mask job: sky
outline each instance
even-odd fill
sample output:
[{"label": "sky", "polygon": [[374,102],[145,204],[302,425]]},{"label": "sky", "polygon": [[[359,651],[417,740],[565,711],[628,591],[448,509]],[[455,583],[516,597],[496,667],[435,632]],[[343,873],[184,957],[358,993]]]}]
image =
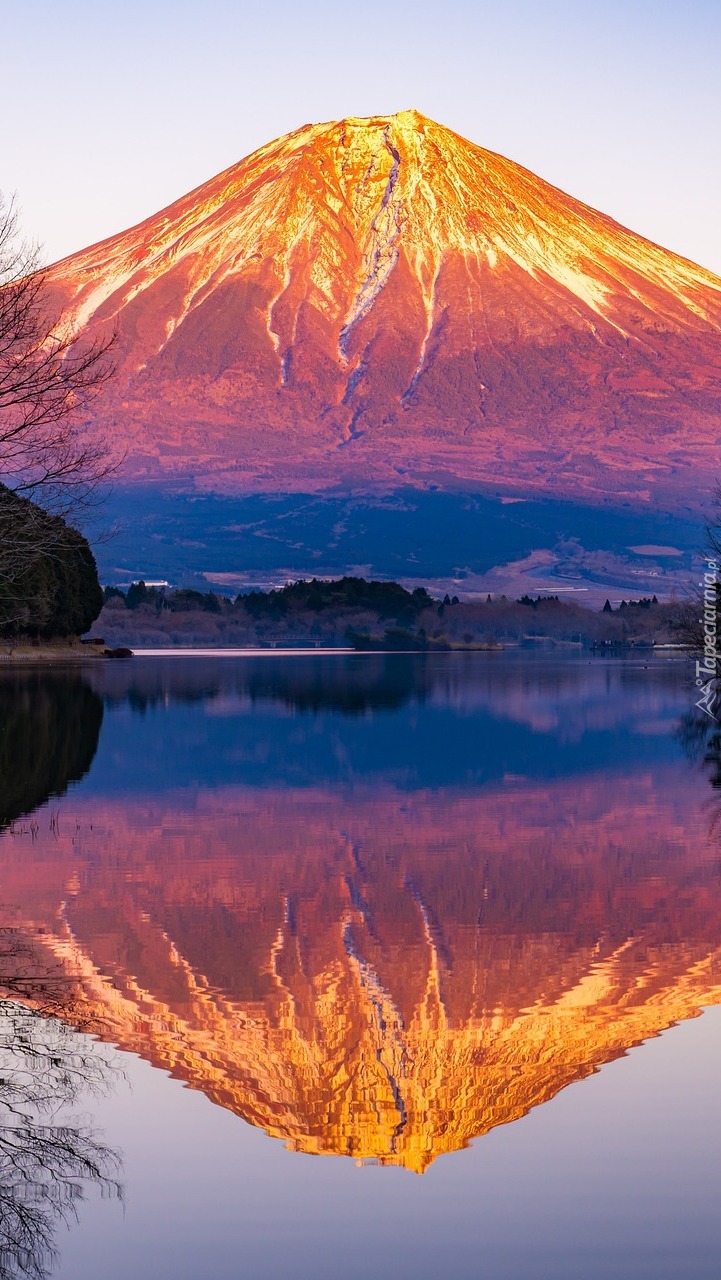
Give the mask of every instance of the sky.
[{"label": "sky", "polygon": [[1,11],[3,128],[0,132],[0,191],[17,194],[25,235],[42,243],[45,261],[53,261],[140,221],[270,140],[308,122],[390,113],[413,107],[489,150],[500,152],[647,237],[721,273],[721,76],[721,0],[435,0],[365,0],[355,6],[322,0],[121,0],[4,0]]}]

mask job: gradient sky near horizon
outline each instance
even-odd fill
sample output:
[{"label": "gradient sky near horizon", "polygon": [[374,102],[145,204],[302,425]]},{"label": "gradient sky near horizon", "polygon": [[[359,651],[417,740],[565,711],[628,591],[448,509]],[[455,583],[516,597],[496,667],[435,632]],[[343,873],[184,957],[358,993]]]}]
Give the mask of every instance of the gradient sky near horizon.
[{"label": "gradient sky near horizon", "polygon": [[2,13],[4,125],[0,142],[0,190],[17,193],[25,234],[40,241],[49,262],[140,221],[271,139],[310,121],[389,113],[413,107],[490,150],[498,151],[646,236],[721,273],[721,77],[721,0],[442,0],[366,0],[354,7],[323,0],[269,0],[264,6],[239,0],[125,0],[119,5],[88,0],[11,0]]}]

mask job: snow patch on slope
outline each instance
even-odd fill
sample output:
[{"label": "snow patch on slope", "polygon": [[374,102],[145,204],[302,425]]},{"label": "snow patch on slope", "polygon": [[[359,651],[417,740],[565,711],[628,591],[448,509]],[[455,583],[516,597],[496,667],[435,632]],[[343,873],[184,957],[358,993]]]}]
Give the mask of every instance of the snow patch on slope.
[{"label": "snow patch on slope", "polygon": [[441,261],[440,257],[435,260],[430,276],[430,284],[427,279],[427,273],[420,264],[416,265],[416,277],[421,288],[421,293],[426,316],[426,325],[424,334],[421,342],[418,361],[408,386],[401,398],[401,403],[405,403],[410,398],[421,375],[425,365],[428,346],[433,330],[435,321],[437,285],[441,267]]},{"label": "snow patch on slope", "polygon": [[390,126],[385,126],[384,141],[392,161],[387,183],[380,206],[370,223],[367,243],[364,254],[364,277],[340,333],[338,346],[342,357],[347,360],[348,344],[353,327],[370,310],[396,265],[399,255],[398,241],[401,229],[400,204],[397,198],[397,191],[401,157],[389,138]]}]

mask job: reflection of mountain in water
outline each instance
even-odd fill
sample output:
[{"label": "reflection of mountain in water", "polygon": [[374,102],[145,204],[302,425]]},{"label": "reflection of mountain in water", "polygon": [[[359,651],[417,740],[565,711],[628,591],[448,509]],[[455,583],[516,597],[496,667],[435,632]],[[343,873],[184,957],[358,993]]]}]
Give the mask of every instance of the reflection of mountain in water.
[{"label": "reflection of mountain in water", "polygon": [[36,670],[1,673],[0,686],[0,829],[41,805],[52,796],[63,796],[69,784],[82,778],[89,770],[96,752],[103,715],[102,700],[77,672],[57,673]]},{"label": "reflection of mountain in water", "polygon": [[625,778],[616,772],[540,785],[519,780],[483,793],[413,795],[373,787],[344,798],[324,789],[195,791],[130,803],[73,801],[74,836],[21,838],[22,859],[4,850],[4,879],[29,928],[45,927],[45,946],[81,983],[87,1008],[103,1025],[103,1035],[144,1056],[299,1151],[348,1154],[423,1171],[436,1156],[524,1113],[637,1043],[721,997],[721,873],[696,822],[697,795],[684,774],[666,766]]},{"label": "reflection of mountain in water", "polygon": [[[98,1140],[84,1119],[73,1114],[77,1103],[109,1086],[108,1062],[95,1043],[73,1028],[87,1026],[89,1007],[82,990],[69,976],[61,959],[51,954],[43,937],[17,923],[17,908],[0,907],[0,1277],[39,1280],[49,1274],[56,1260],[55,1237],[57,1228],[77,1217],[78,1205],[92,1185],[107,1193],[119,1194],[117,1154]],[[5,671],[0,676],[0,830],[38,809],[50,798],[64,795],[69,785],[88,774],[97,749],[103,716],[103,702],[77,671],[56,672],[40,669]],[[35,833],[35,826],[13,833],[13,839]],[[3,901],[11,899],[8,884],[3,885]]]}]

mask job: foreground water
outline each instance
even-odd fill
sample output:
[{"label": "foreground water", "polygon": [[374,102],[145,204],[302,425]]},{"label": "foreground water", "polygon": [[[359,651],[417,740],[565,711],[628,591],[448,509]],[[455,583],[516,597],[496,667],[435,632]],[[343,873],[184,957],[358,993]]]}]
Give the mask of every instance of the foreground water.
[{"label": "foreground water", "polygon": [[88,671],[0,672],[0,824],[2,992],[0,1011],[0,1276],[38,1275],[50,1265],[63,1280],[204,1280],[413,1276],[529,1280],[715,1277],[721,1248],[721,1105],[718,1098],[721,984],[721,829],[716,816],[719,742],[687,715],[693,699],[683,661],[612,662],[496,655],[141,658]]}]

